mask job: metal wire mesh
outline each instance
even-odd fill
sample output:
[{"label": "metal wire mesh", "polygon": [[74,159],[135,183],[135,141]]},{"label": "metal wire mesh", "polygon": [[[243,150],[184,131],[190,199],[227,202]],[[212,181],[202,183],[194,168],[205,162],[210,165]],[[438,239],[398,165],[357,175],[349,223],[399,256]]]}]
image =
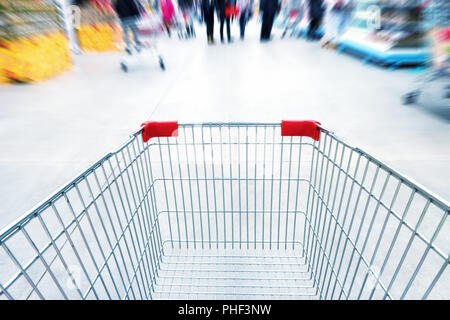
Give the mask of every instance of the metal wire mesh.
[{"label": "metal wire mesh", "polygon": [[369,155],[323,130],[319,142],[303,137],[281,137],[279,124],[217,124],[179,125],[179,137],[155,138],[145,145],[138,133],[116,151],[107,155],[26,215],[0,233],[0,299],[165,299],[169,298],[204,299],[259,299],[384,299],[449,298],[449,205]]}]

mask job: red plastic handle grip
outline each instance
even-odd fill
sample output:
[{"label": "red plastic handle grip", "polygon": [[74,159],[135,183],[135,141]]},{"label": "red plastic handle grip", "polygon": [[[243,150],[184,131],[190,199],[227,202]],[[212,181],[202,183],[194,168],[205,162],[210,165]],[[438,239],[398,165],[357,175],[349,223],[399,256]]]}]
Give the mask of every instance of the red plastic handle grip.
[{"label": "red plastic handle grip", "polygon": [[281,126],[281,136],[307,136],[319,142],[320,136],[320,131],[319,127],[321,123],[317,121],[308,120],[302,121],[287,121],[283,120]]},{"label": "red plastic handle grip", "polygon": [[153,121],[149,121],[142,124],[141,123],[141,127],[143,127],[142,136],[144,142],[146,142],[150,139],[154,137],[174,137],[178,136],[178,121],[160,122]]}]

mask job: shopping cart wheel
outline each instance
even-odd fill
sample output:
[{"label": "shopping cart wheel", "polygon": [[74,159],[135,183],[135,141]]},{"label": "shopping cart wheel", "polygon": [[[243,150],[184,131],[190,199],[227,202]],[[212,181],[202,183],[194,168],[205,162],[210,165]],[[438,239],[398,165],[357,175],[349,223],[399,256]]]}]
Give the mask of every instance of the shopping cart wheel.
[{"label": "shopping cart wheel", "polygon": [[165,71],[165,65],[163,60],[162,57],[159,57],[159,64],[162,70]]},{"label": "shopping cart wheel", "polygon": [[121,70],[124,72],[128,72],[128,68],[126,64],[123,62],[121,62],[120,65]]},{"label": "shopping cart wheel", "polygon": [[417,91],[412,91],[402,96],[402,101],[404,105],[407,105],[416,103],[418,99],[420,93]]}]

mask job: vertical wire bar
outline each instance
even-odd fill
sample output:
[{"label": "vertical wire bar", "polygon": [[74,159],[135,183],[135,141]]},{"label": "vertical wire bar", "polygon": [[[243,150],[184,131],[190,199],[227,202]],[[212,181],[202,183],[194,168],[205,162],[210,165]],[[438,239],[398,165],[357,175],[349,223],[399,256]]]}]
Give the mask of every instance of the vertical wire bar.
[{"label": "vertical wire bar", "polygon": [[422,298],[423,300],[428,298],[428,296],[441,276],[450,263],[450,255],[445,262],[444,260],[444,262],[442,266],[436,275],[433,279],[430,285],[427,289],[423,297]]},{"label": "vertical wire bar", "polygon": [[[83,199],[80,192],[78,187],[76,187],[79,197],[85,209],[86,215],[93,232],[98,245],[102,256],[115,288],[118,295],[120,298],[120,295],[118,291],[107,260],[102,246],[101,246],[95,231],[95,229],[88,213],[87,208]],[[102,218],[99,210],[97,205],[95,201],[93,201],[93,204],[105,235],[113,254],[114,254],[113,248],[112,248],[110,239]],[[88,189],[89,193],[92,199],[95,199],[89,182],[86,178],[86,182]],[[102,276],[101,278],[102,283],[104,283]],[[131,154],[130,157],[131,160]],[[101,192],[101,187],[100,190]],[[129,149],[128,150],[129,153]]]},{"label": "vertical wire bar", "polygon": [[[135,223],[132,213],[133,212],[132,207],[130,203],[130,199],[126,189],[125,180],[122,172],[119,176],[121,181],[123,190],[124,190],[125,198],[128,208],[130,215],[130,221],[128,218],[126,209],[124,207],[124,215],[127,220],[128,225],[132,224],[136,234],[137,234],[136,230]],[[134,200],[135,198],[131,185],[131,182],[128,171],[127,162],[124,155],[122,150],[122,159],[125,167],[124,169],[124,173],[127,173],[128,180],[130,185],[130,191]],[[139,262],[139,257],[136,248],[135,242],[131,228],[128,228],[128,232],[131,239],[132,247],[136,258],[136,262]],[[119,160],[117,154],[115,154],[116,163],[120,173],[122,171]],[[136,282],[141,298],[143,298],[141,287],[137,278],[136,277]],[[141,277],[141,281],[143,279],[141,270],[139,269]],[[130,260],[133,266],[131,258]],[[138,239],[135,240],[138,241]]]},{"label": "vertical wire bar", "polygon": [[[318,232],[314,243],[311,247],[311,254],[310,258],[311,264],[311,270],[315,277],[315,281],[317,276],[316,270],[317,271],[318,264],[315,263],[317,255],[320,255],[320,247],[319,242],[321,241],[319,238],[319,233],[322,213],[323,201],[321,198],[321,192],[324,193],[325,187],[326,182],[322,183],[323,171],[324,166],[325,158],[328,157],[331,150],[331,138],[330,141],[330,145],[328,149],[328,156],[326,155],[328,135],[325,135],[323,142],[323,150],[318,149],[318,155],[317,159],[320,157],[321,158],[320,171],[318,183],[318,187],[313,189],[313,199],[317,196],[317,200],[313,201],[312,205],[316,204],[314,216],[315,216],[314,223],[311,215],[311,223],[313,223],[313,231],[312,238],[314,238],[314,233]],[[316,167],[316,175],[319,165],[317,160]],[[325,180],[328,170],[328,165],[327,167],[325,176]],[[313,207],[311,207],[311,214],[313,211]],[[321,209],[319,214],[319,204]],[[315,265],[315,271],[312,270]],[[319,244],[319,250],[317,249]]]},{"label": "vertical wire bar", "polygon": [[[146,194],[150,194],[150,196],[147,196],[147,200],[149,209],[149,213],[147,215],[147,222],[149,226],[149,235],[152,239],[152,249],[150,252],[153,269],[151,278],[153,279],[152,284],[151,291],[154,291],[153,283],[156,281],[155,277],[158,273],[159,263],[159,255],[161,251],[162,244],[159,226],[159,217],[157,221],[156,215],[158,215],[155,192],[153,176],[151,164],[147,157],[147,150],[144,145],[143,140],[137,139],[140,140],[140,144],[138,144],[138,149],[141,154],[143,154],[145,166],[142,162],[142,157],[140,158],[142,169],[143,178],[146,191]],[[150,170],[148,169],[150,164]]]},{"label": "vertical wire bar", "polygon": [[[374,222],[377,216],[380,205],[382,201],[381,200],[383,196],[387,186],[389,180],[391,175],[389,173],[385,179],[379,198],[377,200],[377,204],[372,215],[372,218],[369,225],[361,250],[359,259],[355,270],[353,273],[353,277],[349,289],[348,294],[350,295],[355,281],[357,272],[358,272],[367,243],[371,233]],[[369,201],[373,194],[373,186],[371,189],[364,211],[364,218],[365,220],[366,213],[368,206]],[[356,251],[356,246],[363,223],[361,223],[358,231],[358,235],[355,241],[354,251]],[[370,269],[373,264],[369,263],[368,268]],[[377,175],[380,168],[381,167],[377,166]],[[364,285],[360,288],[363,289]]]},{"label": "vertical wire bar", "polygon": [[307,253],[306,250],[306,236],[308,220],[310,193],[312,186],[312,179],[313,165],[315,149],[315,140],[311,146],[312,150],[311,155],[311,159],[308,163],[310,167],[309,173],[309,177],[307,178],[308,186],[308,193],[306,199],[305,215],[305,219],[303,227],[303,235],[302,248],[303,254],[305,257],[305,263],[307,263],[308,259]]},{"label": "vertical wire bar", "polygon": [[232,146],[231,131],[232,129],[233,128],[229,127],[227,128],[229,140],[229,152],[230,164],[229,168],[230,172],[230,197],[231,217],[231,235],[232,249],[234,249],[234,243],[235,239],[234,238],[234,211],[233,190],[233,180],[232,178],[233,176],[232,166],[233,160]]},{"label": "vertical wire bar", "polygon": [[[109,158],[108,161],[111,171],[113,175],[113,180],[115,183],[120,202],[125,218],[127,218],[125,205],[119,185],[118,178],[122,175],[117,156],[115,157],[120,176],[116,176],[115,171]],[[131,266],[133,265],[132,257],[129,245],[125,235],[126,229],[122,225],[117,207],[115,203],[114,197],[111,191],[110,195],[114,205],[116,215],[121,231],[127,251],[128,256]],[[131,283],[131,280],[129,276],[128,269],[124,260],[123,261],[128,281]],[[120,240],[121,239],[117,238],[117,242],[120,249]],[[132,292],[133,296],[136,300],[136,296],[133,289]],[[106,176],[106,171],[105,174]]]},{"label": "vertical wire bar", "polygon": [[[381,277],[384,271],[385,266],[386,266],[393,248],[396,242],[401,229],[403,220],[405,219],[408,212],[409,212],[409,208],[411,204],[416,193],[416,190],[412,189],[410,196],[407,203],[404,211],[400,220],[395,233],[385,257],[381,268],[379,273],[379,277]],[[369,301],[370,300],[375,292],[376,287],[374,287],[369,297]],[[390,213],[389,211],[388,216]]]},{"label": "vertical wire bar", "polygon": [[383,298],[384,299],[386,298],[391,288],[397,277],[398,273],[399,272],[408,253],[416,234],[417,230],[421,224],[425,215],[428,210],[431,201],[429,198],[414,229],[406,247],[400,260],[398,265],[397,266],[393,276],[386,290],[385,294]]},{"label": "vertical wire bar", "polygon": [[190,161],[188,153],[188,144],[186,138],[186,133],[184,136],[184,143],[186,156],[187,166],[187,173],[189,189],[189,196],[191,207],[191,213],[192,225],[193,237],[194,249],[198,248],[197,247],[197,243],[195,229],[194,208],[193,195],[192,188],[192,184],[190,168]]},{"label": "vertical wire bar", "polygon": [[272,171],[271,178],[271,193],[270,208],[270,218],[269,241],[269,248],[271,251],[272,247],[272,242],[273,216],[273,199],[274,179],[275,181],[274,172],[274,165],[275,157],[274,159],[275,153],[275,131],[276,131],[275,127],[273,127],[272,146],[272,161],[271,167]]},{"label": "vertical wire bar", "polygon": [[[372,266],[375,258],[385,230],[389,219],[389,215],[396,200],[398,195],[399,190],[401,185],[401,181],[399,181],[396,188],[387,213],[381,228],[380,235],[379,235],[372,255],[369,262],[369,266]],[[381,202],[381,200],[389,180],[392,175],[389,172],[386,179],[385,184],[379,198],[379,201],[377,205],[376,212],[378,212],[378,208]],[[369,272],[365,276],[358,295],[359,300],[361,296],[366,282],[368,278]],[[368,233],[366,237],[365,243],[367,242],[370,237]],[[376,214],[372,220],[374,222]],[[366,244],[363,245],[365,249]]]},{"label": "vertical wire bar", "polygon": [[177,191],[175,187],[175,178],[173,172],[173,164],[170,149],[170,145],[169,140],[170,139],[166,138],[168,153],[170,172],[171,177],[172,187],[174,198],[175,213],[178,236],[179,249],[181,249],[181,237],[180,224],[178,215],[179,213],[178,208],[177,195]]},{"label": "vertical wire bar", "polygon": [[[315,165],[313,159],[311,162],[311,181],[310,179],[311,185],[308,194],[307,211],[306,209],[307,215],[310,213],[309,225],[306,245],[306,255],[308,258],[308,271],[311,271],[312,265],[311,266],[312,259],[311,255],[312,251],[312,243],[314,236],[315,227],[313,224],[313,215],[315,199],[315,190],[317,183],[317,176],[319,168],[319,162],[320,152],[321,146],[323,139],[320,139],[318,143],[314,142],[313,148],[313,153],[312,157],[314,160],[314,154],[317,153],[317,155],[315,158]],[[313,274],[314,273],[310,272],[309,277],[310,281],[313,277]],[[312,177],[313,167],[314,169],[314,182]],[[312,190],[312,195],[310,194]],[[305,226],[306,229],[306,223]]]},{"label": "vertical wire bar", "polygon": [[[55,208],[54,204],[51,204],[52,208],[60,223],[63,229],[68,241],[72,248],[84,272],[86,277],[87,277],[90,284],[93,289],[95,295],[98,296],[95,292],[94,285],[91,281],[89,277],[86,269],[77,250],[76,249],[74,244],[69,234],[66,229],[57,209]],[[76,225],[90,256],[98,275],[100,275],[99,269],[94,257],[91,249],[86,239],[75,213],[66,193],[63,194],[70,210],[74,218]],[[102,283],[110,300],[111,298],[102,277],[101,279]],[[85,213],[86,217],[90,220],[86,207],[82,201],[83,206],[83,210]]]},{"label": "vertical wire bar", "polygon": [[258,147],[258,128],[256,125],[255,130],[255,155],[254,160],[255,166],[254,177],[255,175],[254,184],[254,248],[256,251],[257,243],[257,173],[258,157],[257,153]]},{"label": "vertical wire bar", "polygon": [[292,157],[293,138],[291,135],[290,139],[289,154],[289,159],[288,176],[288,180],[287,199],[286,211],[285,228],[285,250],[287,250],[288,227],[289,217],[289,205],[290,193],[291,177]]},{"label": "vertical wire bar", "polygon": [[444,213],[442,217],[438,226],[434,232],[432,237],[427,245],[427,247],[420,260],[409,281],[400,298],[402,301],[405,297],[416,277],[423,264],[424,261],[430,250],[432,245],[442,228],[445,222],[448,215],[448,214]]},{"label": "vertical wire bar", "polygon": [[[316,148],[316,142],[314,141],[312,145],[311,159],[310,163],[309,184],[307,199],[306,201],[305,218],[303,237],[303,250],[305,254],[305,262],[309,261],[308,252],[308,246],[310,227],[309,229],[307,225],[311,223],[312,222],[308,222],[308,218],[310,203],[310,196],[311,190],[313,187],[313,171],[314,165],[313,165]],[[308,272],[309,270],[309,263],[308,265]]]},{"label": "vertical wire bar", "polygon": [[[141,253],[142,251],[138,236],[134,215],[129,202],[129,198],[126,193],[126,197],[130,212],[130,223],[132,224],[138,248],[138,252]],[[132,184],[132,182],[128,168],[125,172],[128,179],[130,190],[131,195],[133,200],[136,215],[139,220],[139,211],[141,210],[140,206],[136,200],[136,198]],[[139,254],[137,254],[133,234],[130,227],[129,233],[133,241],[133,247],[135,252],[136,258],[137,268],[139,272],[141,282],[144,288],[145,288],[144,278],[142,274],[142,270],[141,265],[139,262]],[[127,148],[128,155],[130,160],[130,167],[134,178],[134,182],[136,187],[137,196],[139,199],[139,192],[136,179],[135,174],[133,167],[133,160],[129,151],[129,148]],[[147,283],[147,287],[150,287],[147,274],[144,270],[145,279]],[[126,163],[125,155],[123,151],[121,151],[123,162],[126,167]],[[144,243],[141,245],[145,246],[145,242],[142,233],[142,228],[141,230],[141,241]],[[137,270],[135,270],[136,282],[138,285],[139,281],[137,275]],[[148,299],[147,290],[144,289],[145,298]],[[125,186],[123,176],[122,181],[124,185],[124,190],[126,190]],[[142,292],[141,297],[142,299]]]},{"label": "vertical wire bar", "polygon": [[[66,262],[62,255],[45,223],[41,216],[42,215],[37,215],[38,219],[40,223],[50,240],[55,251],[67,273],[71,279],[72,282],[76,288],[76,290],[82,299],[83,299],[83,295],[71,272],[70,271]],[[87,276],[87,272],[77,251],[74,248],[74,252],[81,266],[85,272]],[[98,300],[98,296],[94,288],[93,292]],[[89,276],[88,279],[92,287],[92,281],[91,283]],[[67,229],[63,231],[67,232]]]},{"label": "vertical wire bar", "polygon": [[222,128],[222,127],[223,126],[219,126],[219,133],[220,139],[219,143],[220,147],[220,152],[221,170],[222,190],[222,196],[223,216],[223,227],[224,237],[223,235],[224,241],[224,248],[226,248],[227,241],[226,238],[226,209],[225,190],[225,186],[224,179],[225,181],[224,171],[223,150]]},{"label": "vertical wire bar", "polygon": [[139,139],[141,144],[144,156],[144,160],[146,167],[147,174],[149,181],[149,187],[152,190],[150,202],[151,202],[153,210],[153,215],[151,215],[151,219],[154,225],[156,232],[155,232],[157,240],[154,241],[158,244],[158,255],[156,273],[158,273],[159,265],[160,262],[159,257],[163,249],[163,245],[160,227],[159,213],[158,208],[158,203],[156,195],[155,186],[156,182],[153,175],[153,170],[152,163],[150,155],[150,143],[146,148],[143,141],[144,140]]},{"label": "vertical wire bar", "polygon": [[[2,294],[6,294],[4,295],[8,298],[7,299],[11,300],[15,300],[14,299],[8,292],[4,286],[2,286],[1,282],[0,284],[0,297]],[[0,245],[1,247],[1,242]]]},{"label": "vertical wire bar", "polygon": [[262,238],[261,236],[262,249],[264,250],[265,239],[264,235],[265,229],[265,214],[266,216],[265,209],[265,189],[266,179],[265,181],[266,175],[266,156],[267,136],[267,127],[264,127],[264,132],[263,153],[263,157],[262,186]]},{"label": "vertical wire bar", "polygon": [[237,145],[238,149],[238,176],[239,206],[239,249],[242,249],[242,209],[241,188],[241,156],[240,127],[237,127],[238,133],[237,132],[238,137],[238,141]]},{"label": "vertical wire bar", "polygon": [[[316,241],[315,245],[313,249],[312,258],[313,256],[312,266],[314,266],[314,274],[317,279],[317,283],[316,294],[319,289],[319,283],[321,279],[318,275],[318,271],[320,256],[326,256],[326,243],[323,242],[323,240],[327,215],[328,205],[328,198],[325,204],[325,196],[330,160],[330,156],[332,148],[332,139],[330,138],[328,146],[328,152],[326,152],[327,140],[329,136],[326,134],[324,140],[324,148],[322,156],[321,170],[319,182],[321,187],[323,184],[323,188],[319,187],[317,191],[317,198],[316,217],[318,215],[318,219],[316,218],[317,232]],[[326,162],[326,166],[324,178],[322,184],[322,178],[324,162]],[[323,209],[325,205],[325,215],[323,223],[322,220]],[[320,229],[321,224],[322,226],[322,231],[319,237]],[[319,209],[319,200],[320,202],[320,212]],[[324,244],[323,249],[322,248],[322,243]],[[317,262],[315,261],[317,256]],[[319,214],[317,214],[318,210]]]},{"label": "vertical wire bar", "polygon": [[[336,217],[336,221],[334,225],[333,235],[331,241],[332,247],[330,248],[330,252],[329,259],[331,259],[333,254],[333,246],[335,242],[336,233],[339,227],[338,223],[341,213],[342,203],[347,185],[347,180],[348,182],[350,168],[353,156],[353,152],[354,151],[350,150],[349,157],[346,170],[344,172],[345,176],[343,184],[342,192],[340,196],[339,201]],[[336,249],[336,253],[335,257],[331,263],[331,266],[335,267],[335,261],[337,257],[339,247],[337,244]],[[329,280],[327,285],[327,289],[325,293],[325,297],[327,297],[332,278],[330,274]],[[334,207],[336,198],[337,190],[333,202],[333,213],[334,211]],[[342,157],[345,151],[345,146],[343,146],[343,150]],[[336,282],[338,275],[336,272]],[[359,165],[359,157],[358,159],[358,167]],[[341,171],[338,175],[340,176]],[[344,159],[341,159],[341,163],[342,161]],[[350,190],[351,195],[352,190]]]},{"label": "vertical wire bar", "polygon": [[246,148],[246,180],[245,178],[246,186],[246,229],[247,249],[249,249],[249,188],[248,190],[249,184],[249,157],[248,159],[249,153],[248,128],[248,126],[246,126],[246,140],[245,144]]},{"label": "vertical wire bar", "polygon": [[[75,188],[78,194],[80,200],[83,207],[83,210],[90,226],[100,252],[105,262],[106,262],[106,256],[105,258],[103,247],[102,247],[94,226],[92,222],[86,205],[79,189],[78,185],[75,185]],[[63,228],[67,238],[74,251],[77,251],[69,234],[66,229],[57,209],[52,202],[52,208],[56,215],[60,223]],[[99,268],[96,261],[92,255],[91,256],[92,260],[94,264],[94,266],[107,295],[110,300],[112,299],[110,294],[104,281],[103,277],[100,272]],[[87,177],[84,177],[87,184]],[[93,204],[96,200],[92,200]],[[93,195],[90,196],[94,199]],[[77,219],[74,217],[75,221]],[[81,228],[78,229],[81,230]],[[94,283],[95,286],[95,280]],[[110,275],[112,278],[111,274]],[[78,253],[77,254],[78,257]]]},{"label": "vertical wire bar", "polygon": [[[146,241],[150,241],[151,246],[149,248],[149,253],[146,253],[147,261],[147,265],[151,267],[151,273],[150,277],[152,280],[152,276],[154,273],[154,269],[156,262],[155,254],[156,252],[157,242],[155,239],[155,235],[156,233],[152,224],[152,213],[154,209],[152,202],[152,194],[151,189],[150,182],[147,182],[149,175],[148,170],[147,170],[147,176],[144,169],[149,169],[144,165],[143,159],[145,156],[145,150],[141,149],[139,144],[135,138],[136,145],[139,153],[136,152],[136,148],[133,143],[133,148],[134,156],[136,160],[139,158],[139,164],[136,165],[139,181],[142,191],[142,200],[144,204],[144,209],[142,219],[144,221],[145,239]],[[150,257],[150,265],[148,260]],[[153,282],[152,285],[153,288]]]},{"label": "vertical wire bar", "polygon": [[[198,170],[197,154],[196,147],[196,143],[194,126],[193,124],[191,128],[192,132],[192,139],[194,155],[195,169],[197,185],[198,201],[199,209],[200,229],[202,248],[203,250],[204,248],[204,233],[203,229],[202,212],[201,195],[200,190],[200,186]],[[205,179],[205,183],[207,183],[206,181]]]},{"label": "vertical wire bar", "polygon": [[302,145],[302,141],[303,137],[300,137],[299,144],[299,156],[298,160],[297,177],[296,195],[294,211],[293,231],[292,242],[292,247],[293,251],[295,247],[296,237],[297,213],[298,205],[299,187],[300,181],[300,177],[301,159],[302,151],[301,153]]},{"label": "vertical wire bar", "polygon": [[209,126],[210,135],[211,151],[211,156],[212,178],[213,186],[214,204],[215,220],[216,240],[216,244],[217,250],[219,247],[219,240],[218,215],[217,204],[216,183],[215,172],[214,168],[215,164],[214,147],[214,144],[218,144],[215,142],[213,142],[213,137],[212,126]]},{"label": "vertical wire bar", "polygon": [[187,224],[186,206],[185,199],[183,183],[183,176],[181,168],[181,161],[179,152],[179,148],[178,139],[175,139],[176,150],[178,162],[178,167],[180,182],[181,193],[182,203],[182,207],[184,220],[184,224],[186,243],[186,249],[190,248],[189,247],[188,229]]},{"label": "vertical wire bar", "polygon": [[170,241],[172,249],[174,249],[174,242],[172,229],[170,209],[171,207],[169,206],[168,195],[166,179],[164,167],[164,158],[162,153],[162,149],[160,141],[160,138],[158,138],[158,144],[160,156],[161,164],[161,172],[162,176],[161,178],[163,182],[166,206],[167,210],[167,214],[170,238]]},{"label": "vertical wire bar", "polygon": [[[5,251],[10,258],[19,269],[31,287],[32,288],[32,292],[36,292],[36,293],[41,300],[45,300],[44,296],[43,295],[34,283],[30,277],[24,269],[20,263],[8,247],[5,242],[1,242],[0,245]],[[2,288],[3,292],[7,292]]]},{"label": "vertical wire bar", "polygon": [[282,180],[283,174],[282,176],[283,160],[284,138],[282,135],[280,146],[281,146],[280,159],[280,165],[279,184],[279,191],[278,208],[278,212],[277,239],[277,248],[279,251],[280,247],[279,248],[280,240],[280,228],[281,210],[281,206],[282,186]]},{"label": "vertical wire bar", "polygon": [[46,270],[52,279],[65,300],[69,300],[65,292],[54,274],[39,250],[35,243],[32,239],[28,233],[25,228],[20,229],[39,257],[40,260],[44,266]]},{"label": "vertical wire bar", "polygon": [[[108,232],[105,226],[99,210],[97,205],[95,201],[92,202],[94,206],[99,220],[102,226],[103,231],[106,237],[107,241],[109,245],[117,266],[118,268],[117,262]],[[101,248],[98,240],[99,248],[106,265],[109,274],[113,282],[114,287],[119,298],[120,295],[113,276],[108,263],[102,247]],[[103,200],[108,215],[109,211],[107,207],[105,199],[103,197],[103,193],[100,185],[99,186],[100,196]],[[91,188],[89,183],[86,178],[86,182],[88,189],[89,193],[92,199],[95,199]],[[89,216],[87,209],[83,200],[82,201],[83,207],[86,208],[86,214],[92,229],[93,225]],[[99,182],[94,170],[94,175],[99,185]],[[94,263],[98,272],[100,272],[95,262]],[[81,228],[78,223],[79,231]],[[63,224],[62,220],[60,219],[61,224]],[[101,280],[103,284],[103,279],[101,279]],[[79,194],[80,198],[82,196]],[[95,235],[95,236],[97,240],[97,236]],[[66,198],[68,201],[67,195]],[[71,213],[74,214],[74,212]],[[77,190],[78,192],[78,187]],[[76,220],[75,216],[74,217]],[[86,241],[85,242],[86,245]]]},{"label": "vertical wire bar", "polygon": [[[311,272],[310,278],[314,278],[313,279],[315,286],[315,294],[317,295],[319,292],[318,281],[321,280],[317,278],[317,270],[316,257],[320,255],[320,251],[323,245],[320,242],[319,235],[322,211],[320,211],[320,216],[318,213],[319,205],[324,203],[321,200],[321,196],[322,186],[326,183],[322,183],[323,171],[324,164],[326,156],[327,144],[328,138],[328,134],[323,138],[322,151],[321,148],[321,141],[319,141],[317,152],[316,164],[315,181],[313,190],[313,199],[311,209],[311,216],[310,229],[312,229],[311,236],[311,241],[315,242],[311,244],[310,257],[308,266]],[[317,172],[319,169],[319,156],[321,160],[320,167],[319,179],[317,181]],[[313,211],[314,213],[314,221],[313,218]],[[314,211],[314,205],[316,206]],[[328,149],[328,154],[330,151]]]},{"label": "vertical wire bar", "polygon": [[[106,201],[103,196],[102,196],[106,210],[109,222],[110,222],[112,228],[116,243],[118,243],[118,238],[110,212],[106,203]],[[113,206],[117,214],[117,210],[115,202],[113,198],[112,192],[111,190],[113,181],[112,183],[110,184],[104,168],[102,163],[101,165],[103,173],[104,173],[107,184],[111,186],[107,187],[111,198],[113,202]],[[115,254],[114,253],[114,257],[116,264],[117,268],[119,272],[124,289],[125,290],[126,290],[126,286],[121,269],[118,262]],[[128,271],[126,268],[125,260],[123,254],[121,247],[119,246],[121,245],[118,246],[120,255],[127,274],[128,276]],[[99,189],[101,188],[98,178],[96,173],[94,173]],[[74,213],[73,208],[69,205],[73,215]],[[68,201],[67,196],[64,197],[66,197],[66,201]],[[110,244],[111,248],[113,248],[112,244]],[[80,226],[77,227],[80,229]],[[119,222],[120,224],[120,219]],[[129,277],[128,280],[129,282]]]},{"label": "vertical wire bar", "polygon": [[[135,144],[132,145],[136,166],[137,174],[139,181],[139,183],[142,193],[141,201],[138,202],[141,207],[142,219],[143,223],[141,223],[138,214],[139,229],[140,229],[143,246],[143,253],[141,250],[141,256],[145,255],[145,259],[143,264],[144,272],[146,279],[148,289],[153,288],[152,276],[154,273],[154,265],[152,252],[154,249],[153,242],[153,238],[151,232],[151,224],[149,220],[150,211],[149,198],[150,191],[145,184],[144,167],[142,161],[142,153],[137,155]],[[132,170],[133,175],[136,185],[136,189],[139,190],[136,179],[136,175],[133,169]],[[131,160],[131,155],[128,147],[127,150]],[[148,243],[150,244],[149,250],[146,249]],[[144,206],[144,210],[142,210],[142,202]],[[140,168],[142,168],[142,174],[140,169]],[[144,229],[141,228],[143,224]],[[139,158],[139,164],[137,161]],[[147,298],[149,296],[146,294]],[[147,263],[147,266],[144,264]]]},{"label": "vertical wire bar", "polygon": [[[345,239],[344,246],[340,260],[338,269],[337,274],[339,275],[341,268],[343,264],[344,257],[348,242],[350,233],[352,229],[355,215],[359,202],[362,191],[362,185],[364,184],[368,169],[369,161],[367,161],[366,164],[361,182],[361,187],[359,187],[358,196],[357,194],[356,202],[354,206],[353,214],[351,216],[349,225],[348,230],[348,235],[344,237]],[[344,234],[345,222],[343,222],[338,244],[339,245]],[[350,196],[347,204],[344,219],[348,216],[348,211],[350,207]],[[352,188],[356,183],[357,176],[355,172],[352,183]],[[344,280],[339,296],[339,300],[345,285],[345,281]],[[333,288],[332,294],[333,296],[336,286],[336,282]],[[361,154],[358,158],[361,159]],[[351,196],[352,194],[354,192],[351,192]]]},{"label": "vertical wire bar", "polygon": [[[363,215],[359,224],[358,231],[354,243],[354,245],[350,259],[350,261],[348,264],[343,283],[345,284],[348,276],[351,265],[352,264],[354,255],[356,251],[356,247],[358,242],[365,219],[367,215],[367,211],[373,192],[378,176],[380,166],[377,166],[374,178],[373,178],[371,186],[369,190],[366,203],[363,211]],[[363,257],[364,250],[362,248],[361,251],[357,265],[357,266],[354,272],[354,276],[348,291],[348,295],[351,292],[356,274],[358,270]],[[355,206],[352,218],[355,216],[359,200]],[[346,242],[344,247],[345,249],[347,242],[348,244],[349,237],[346,237]],[[360,192],[362,191],[364,181],[361,183]],[[350,236],[351,229],[350,227],[348,233]],[[380,198],[377,205],[379,205],[381,198]],[[374,218],[376,215],[376,211],[373,216]],[[368,229],[366,234],[370,233]],[[368,160],[367,167],[369,163]],[[341,293],[339,297],[340,299]]]},{"label": "vertical wire bar", "polygon": [[206,170],[207,165],[206,160],[205,142],[204,135],[204,125],[202,125],[201,130],[202,135],[202,140],[203,160],[204,167],[205,183],[206,203],[206,211],[208,219],[208,237],[209,249],[211,249],[211,234],[210,217],[209,200],[208,181],[207,168]]},{"label": "vertical wire bar", "polygon": [[[338,254],[341,243],[345,229],[344,230],[347,219],[350,205],[353,194],[353,190],[356,183],[356,179],[360,163],[361,158],[361,154],[358,154],[358,157],[353,177],[349,177],[353,180],[351,185],[349,194],[345,208],[345,210],[341,228],[340,229],[339,236],[335,256],[333,261],[333,265],[335,265],[338,258]],[[341,257],[338,268],[336,274],[337,278],[339,276],[340,270],[342,266],[343,260],[345,253],[346,246],[345,245],[340,256]],[[337,282],[335,282],[330,296],[334,296],[335,291]],[[355,206],[356,208],[361,192],[358,192],[357,199]],[[351,230],[351,226],[353,221],[354,215],[350,219],[350,225],[349,230]],[[364,172],[364,178],[367,171],[367,165]],[[345,284],[345,283],[343,283],[341,289],[341,293]],[[339,210],[340,212],[342,201],[342,197]],[[347,241],[344,242],[347,243]]]},{"label": "vertical wire bar", "polygon": [[[339,148],[339,145],[337,141],[331,138],[330,143],[331,146],[332,141],[335,141],[335,149],[334,156],[332,161],[332,170],[329,185],[328,191],[328,195],[326,200],[326,204],[327,204],[325,209],[326,217],[329,216],[327,231],[324,243],[324,253],[322,256],[321,262],[317,262],[318,266],[320,264],[319,276],[319,281],[318,285],[320,288],[320,297],[323,298],[323,293],[324,285],[328,270],[328,264],[326,264],[326,270],[323,278],[322,277],[323,265],[326,258],[327,260],[326,252],[326,248],[328,244],[328,239],[330,234],[332,218],[333,214],[334,206],[334,200],[331,209],[329,209],[330,199],[332,193],[333,185],[335,185],[335,189],[333,198],[335,200],[337,191],[339,184],[340,172],[339,168],[342,168],[343,155],[342,153],[340,162],[339,166],[336,162]],[[338,165],[338,176],[335,184],[334,182],[335,170]],[[330,254],[331,252],[332,244],[330,244]],[[320,286],[320,280],[323,279],[322,284]],[[326,224],[326,220],[325,218],[324,224]],[[322,238],[323,240],[323,233]]]},{"label": "vertical wire bar", "polygon": [[[338,151],[340,145],[341,149],[339,164],[338,165],[335,158],[333,169],[333,175],[334,173],[334,169],[337,168],[337,175],[331,208],[329,212],[330,216],[326,238],[325,243],[330,243],[329,252],[328,257],[323,257],[321,265],[321,273],[324,263],[326,259],[327,261],[325,268],[323,281],[321,287],[321,297],[326,286],[325,285],[327,275],[329,275],[327,288],[324,297],[326,300],[331,280],[333,275],[334,267],[331,263],[331,258],[333,251],[335,234],[338,226],[339,215],[340,217],[339,210],[336,216],[333,225],[333,229],[332,240],[328,241],[330,233],[332,226],[331,224],[333,220],[332,218],[335,214],[335,208],[338,192],[339,187],[341,184],[341,176],[344,171],[345,176],[341,194],[340,198],[342,198],[345,191],[347,178],[346,172],[350,169],[350,162],[352,157],[352,153],[350,151],[349,160],[350,160],[347,164],[347,171],[343,168],[344,163],[344,159],[346,148],[343,144],[334,139],[336,142],[336,155]],[[327,273],[330,266],[330,274]],[[331,185],[330,187],[330,193],[331,191]]]}]

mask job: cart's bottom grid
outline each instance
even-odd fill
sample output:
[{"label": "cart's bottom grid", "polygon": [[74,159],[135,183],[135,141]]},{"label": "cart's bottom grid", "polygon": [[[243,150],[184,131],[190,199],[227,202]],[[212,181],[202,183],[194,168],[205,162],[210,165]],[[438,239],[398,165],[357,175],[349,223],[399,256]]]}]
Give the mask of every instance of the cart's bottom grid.
[{"label": "cart's bottom grid", "polygon": [[154,287],[153,298],[158,299],[282,299],[317,299],[312,276],[308,269],[305,257],[301,255],[302,249],[301,244],[283,243],[265,243],[265,249],[261,249],[261,243],[257,243],[257,250],[254,242],[244,243],[228,243],[225,248],[224,243],[202,243],[196,243],[197,249],[193,249],[190,242],[188,250],[185,242],[171,241],[165,243],[164,250]]}]

